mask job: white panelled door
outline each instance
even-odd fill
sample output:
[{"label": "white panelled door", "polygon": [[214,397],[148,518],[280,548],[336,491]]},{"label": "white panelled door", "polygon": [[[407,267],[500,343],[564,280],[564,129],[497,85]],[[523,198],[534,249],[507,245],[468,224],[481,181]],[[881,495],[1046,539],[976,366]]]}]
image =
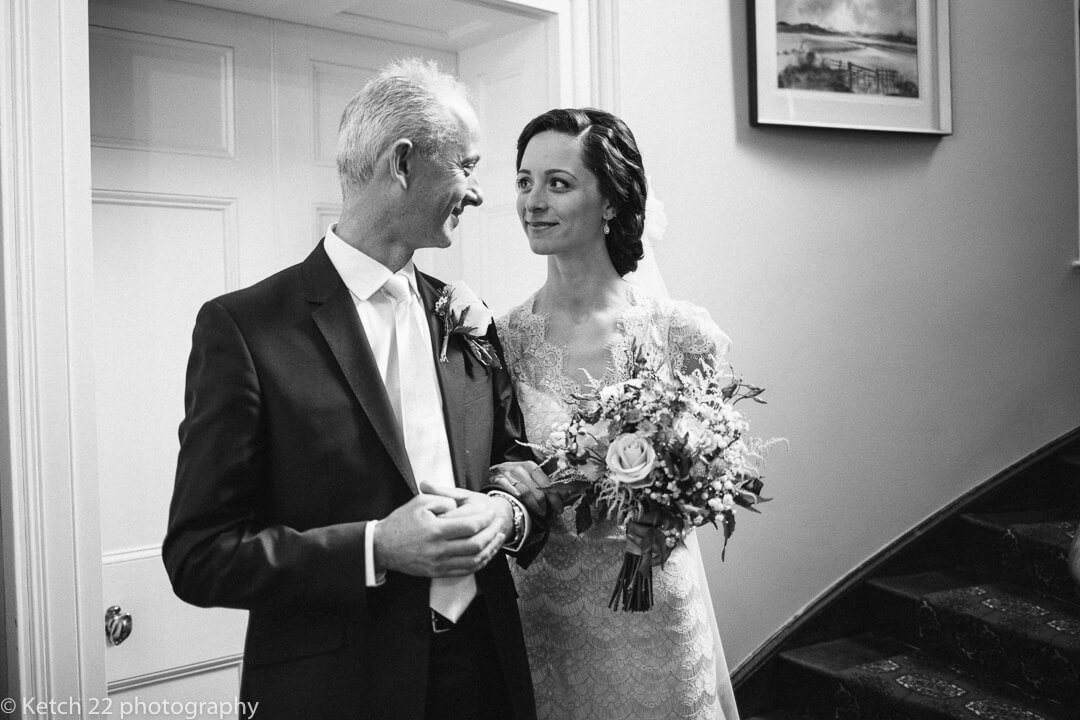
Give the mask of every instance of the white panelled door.
[{"label": "white panelled door", "polygon": [[516,213],[515,165],[517,136],[530,119],[555,106],[558,95],[553,69],[549,68],[549,36],[543,24],[537,25],[459,52],[459,76],[470,88],[480,117],[483,157],[478,169],[485,200],[475,215],[463,214],[461,252],[461,276],[491,307],[496,316],[501,316],[543,283],[546,271],[545,260],[532,254]]},{"label": "white panelled door", "polygon": [[201,302],[255,281],[304,258],[339,212],[340,195],[333,158],[338,119],[347,99],[387,60],[406,54],[431,56],[447,69],[456,68],[456,55],[163,0],[96,0],[90,4],[90,40],[96,405],[101,512],[103,607],[117,605],[133,619],[131,636],[104,652],[113,714],[124,704],[127,717],[155,716],[153,702],[231,702],[237,697],[245,612],[189,607],[174,597],[160,558],[177,452],[177,427],[183,415],[184,374],[194,319]]}]

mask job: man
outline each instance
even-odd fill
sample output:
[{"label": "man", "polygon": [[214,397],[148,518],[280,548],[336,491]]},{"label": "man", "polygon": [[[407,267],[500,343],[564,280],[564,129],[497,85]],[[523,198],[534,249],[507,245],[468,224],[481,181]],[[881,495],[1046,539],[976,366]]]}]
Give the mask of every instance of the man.
[{"label": "man", "polygon": [[443,284],[413,270],[412,253],[420,247],[448,247],[462,210],[483,200],[476,178],[478,123],[458,81],[416,60],[390,65],[352,100],[343,115],[337,152],[344,204],[340,220],[305,261],[251,287],[205,303],[196,322],[189,364],[177,475],[163,555],[176,595],[196,605],[249,609],[241,692],[257,718],[483,719],[534,718],[535,710],[512,580],[499,548],[516,551],[522,565],[535,556],[544,538],[516,500],[497,490],[483,493],[492,464],[516,482],[542,482],[542,474],[519,444],[523,425],[492,325],[479,328],[482,338],[452,335],[444,346],[445,322],[434,309]]}]

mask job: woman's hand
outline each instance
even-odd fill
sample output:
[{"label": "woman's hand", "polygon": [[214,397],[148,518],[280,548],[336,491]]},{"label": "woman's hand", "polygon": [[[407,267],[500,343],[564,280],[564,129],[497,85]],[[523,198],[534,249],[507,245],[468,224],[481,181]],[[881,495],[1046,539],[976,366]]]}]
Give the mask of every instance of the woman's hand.
[{"label": "woman's hand", "polygon": [[519,462],[517,463],[503,463],[492,467],[489,472],[489,482],[519,499],[529,511],[540,517],[546,517],[550,513],[556,515],[561,514],[565,506],[575,501],[588,488],[589,483],[585,481],[554,482],[533,462]]}]

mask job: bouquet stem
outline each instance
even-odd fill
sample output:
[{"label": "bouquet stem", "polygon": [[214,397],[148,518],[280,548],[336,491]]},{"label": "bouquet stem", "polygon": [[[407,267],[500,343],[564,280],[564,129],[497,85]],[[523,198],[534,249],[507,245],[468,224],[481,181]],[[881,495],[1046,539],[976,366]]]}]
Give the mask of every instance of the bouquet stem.
[{"label": "bouquet stem", "polygon": [[650,610],[653,604],[653,580],[651,559],[638,552],[627,551],[624,555],[624,559],[613,592],[609,601],[609,608],[615,611],[641,612]]}]

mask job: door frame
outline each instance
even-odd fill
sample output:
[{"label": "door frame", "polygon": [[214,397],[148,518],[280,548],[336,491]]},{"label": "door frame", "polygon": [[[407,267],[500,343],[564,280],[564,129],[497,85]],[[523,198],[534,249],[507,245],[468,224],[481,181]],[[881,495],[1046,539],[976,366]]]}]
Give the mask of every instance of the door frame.
[{"label": "door frame", "polygon": [[[4,328],[0,340],[0,523],[5,627],[0,690],[20,706],[11,717],[21,717],[26,698],[50,704],[42,716],[89,717],[107,696],[102,588],[94,388],[93,281],[88,12],[87,0],[0,0],[0,97],[12,99],[0,105],[0,302]],[[471,0],[544,19],[562,105],[594,105],[618,112],[617,21],[615,0]]]},{"label": "door frame", "polygon": [[[74,700],[84,705],[105,689],[98,512],[92,354],[93,342],[91,224],[87,5],[85,0],[43,3],[32,0],[0,0],[0,96],[12,99],[0,105],[0,231],[3,269],[3,411],[0,415],[0,469],[8,694],[21,708],[23,698],[55,703]],[[58,706],[47,715],[60,715],[64,709]]]}]

